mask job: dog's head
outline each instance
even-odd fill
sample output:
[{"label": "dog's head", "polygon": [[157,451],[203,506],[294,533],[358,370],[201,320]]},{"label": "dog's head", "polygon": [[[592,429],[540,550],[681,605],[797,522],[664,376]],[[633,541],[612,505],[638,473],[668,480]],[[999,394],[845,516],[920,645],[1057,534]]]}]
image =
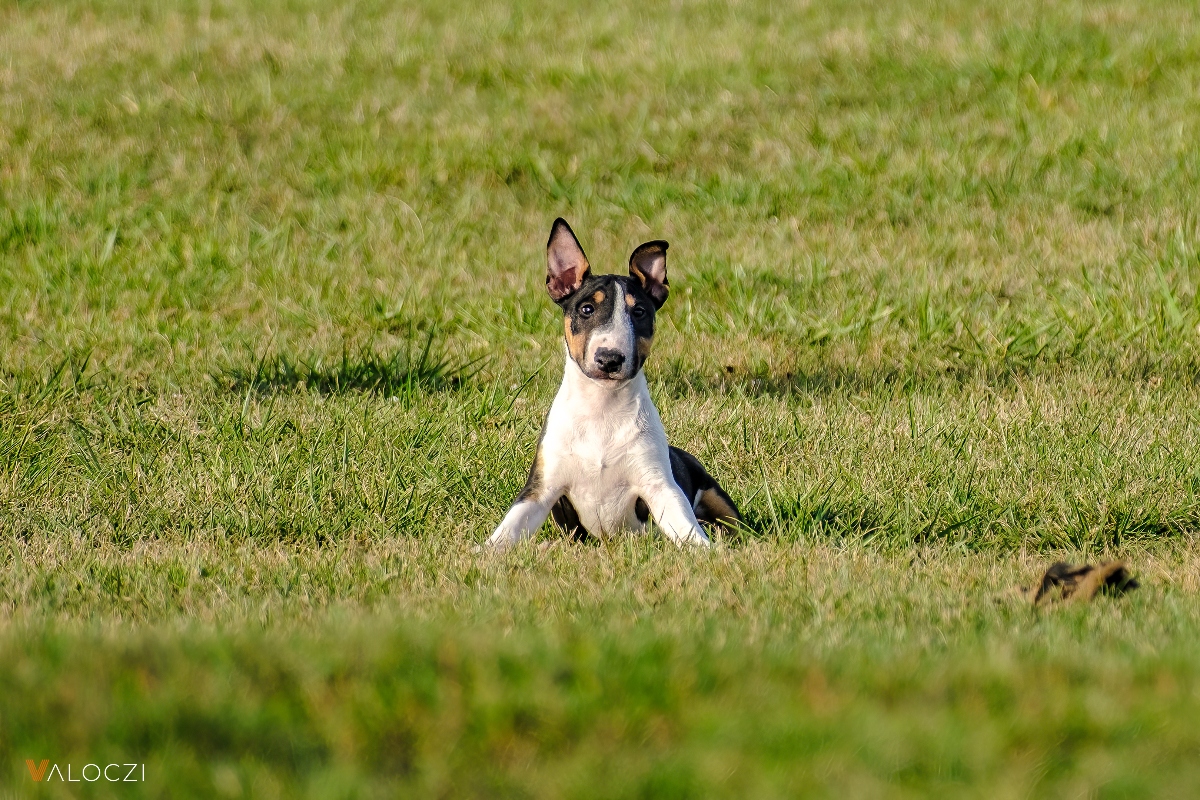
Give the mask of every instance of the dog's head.
[{"label": "dog's head", "polygon": [[666,269],[667,241],[651,241],[638,246],[629,257],[629,277],[614,275],[592,275],[586,255],[568,224],[561,217],[554,222],[547,246],[547,288],[551,297],[563,309],[565,334],[569,354],[587,377],[600,382],[618,382],[630,380],[640,371],[650,352],[655,328],[655,314],[669,296]]}]

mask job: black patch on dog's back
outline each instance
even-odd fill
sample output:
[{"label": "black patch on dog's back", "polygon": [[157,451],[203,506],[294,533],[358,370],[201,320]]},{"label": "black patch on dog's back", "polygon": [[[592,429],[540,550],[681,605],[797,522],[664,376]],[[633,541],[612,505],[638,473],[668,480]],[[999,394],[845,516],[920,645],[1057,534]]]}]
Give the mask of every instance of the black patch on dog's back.
[{"label": "black patch on dog's back", "polygon": [[705,469],[696,457],[677,447],[669,447],[673,477],[683,492],[689,503],[693,504],[698,521],[727,526],[741,521],[740,513],[733,501]]}]

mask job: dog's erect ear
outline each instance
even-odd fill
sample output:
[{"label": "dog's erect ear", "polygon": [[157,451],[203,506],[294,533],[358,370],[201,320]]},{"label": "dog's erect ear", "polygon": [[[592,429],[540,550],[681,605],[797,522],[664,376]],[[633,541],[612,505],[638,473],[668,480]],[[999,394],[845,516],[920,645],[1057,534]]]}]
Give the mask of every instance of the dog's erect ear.
[{"label": "dog's erect ear", "polygon": [[629,265],[630,275],[638,279],[658,308],[667,300],[669,290],[666,272],[666,252],[669,246],[666,241],[658,240],[644,243],[636,248],[631,255]]},{"label": "dog's erect ear", "polygon": [[568,223],[561,218],[554,221],[547,245],[547,289],[552,299],[558,302],[572,294],[578,289],[590,272],[590,265],[583,250]]}]

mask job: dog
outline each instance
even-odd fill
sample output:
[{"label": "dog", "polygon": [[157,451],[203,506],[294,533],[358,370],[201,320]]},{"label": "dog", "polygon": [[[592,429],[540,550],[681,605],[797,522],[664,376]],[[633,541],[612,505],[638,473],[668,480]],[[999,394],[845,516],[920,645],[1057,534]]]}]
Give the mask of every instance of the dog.
[{"label": "dog", "polygon": [[568,223],[560,217],[553,224],[547,246],[546,290],[563,311],[566,356],[563,381],[547,415],[526,484],[487,543],[496,548],[511,546],[539,530],[549,515],[576,540],[607,536],[621,530],[642,530],[650,517],[673,543],[707,546],[711,542],[700,522],[729,527],[741,521],[737,506],[693,455],[669,445],[658,412],[649,394],[643,367],[651,351],[656,314],[669,296],[666,269],[667,241],[644,242],[630,254],[628,276],[592,274],[586,254]]}]

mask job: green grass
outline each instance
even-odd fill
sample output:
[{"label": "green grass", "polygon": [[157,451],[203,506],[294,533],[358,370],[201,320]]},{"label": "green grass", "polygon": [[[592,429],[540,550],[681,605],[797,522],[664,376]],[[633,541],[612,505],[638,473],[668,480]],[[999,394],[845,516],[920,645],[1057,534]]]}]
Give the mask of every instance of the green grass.
[{"label": "green grass", "polygon": [[[19,797],[386,797],[1195,796],[1200,784],[1200,25],[1190,3],[907,2],[598,4],[219,2],[0,2],[0,795]],[[521,485],[561,369],[560,319],[544,291],[542,246],[554,216],[567,216],[599,270],[617,271],[638,242],[669,239],[671,289],[647,372],[671,440],[700,456],[745,510],[749,526],[711,552],[678,551],[655,537],[571,546],[547,528],[535,543],[501,556],[475,552]],[[1055,559],[1127,558],[1144,587],[1130,596],[1033,614],[1008,592]],[[46,784],[31,780],[24,761],[146,763],[145,784]]]}]

